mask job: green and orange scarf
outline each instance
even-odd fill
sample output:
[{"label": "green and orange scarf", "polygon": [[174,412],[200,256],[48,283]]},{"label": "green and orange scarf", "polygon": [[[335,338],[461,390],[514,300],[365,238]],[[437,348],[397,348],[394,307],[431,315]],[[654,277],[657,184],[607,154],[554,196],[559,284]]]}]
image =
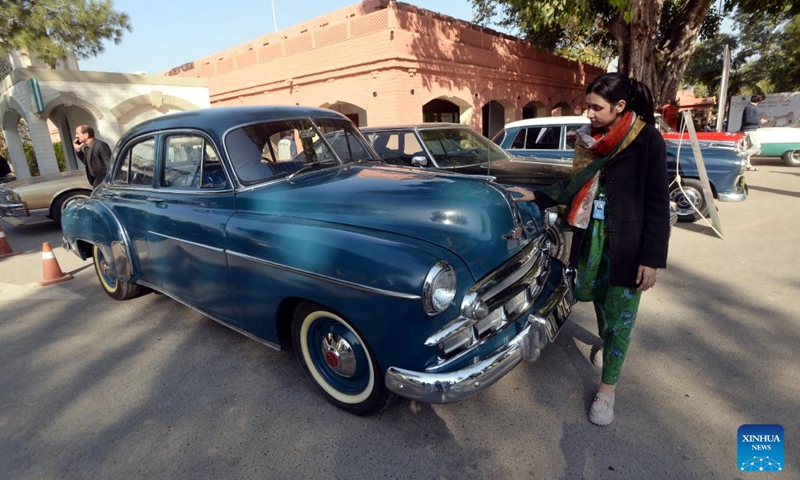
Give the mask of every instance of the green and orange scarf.
[{"label": "green and orange scarf", "polygon": [[575,145],[572,178],[536,191],[553,199],[556,203],[569,205],[566,219],[569,224],[579,228],[587,228],[591,215],[592,203],[595,197],[599,182],[600,170],[620,152],[630,145],[646,123],[636,116],[633,111],[628,111],[606,135],[588,125],[577,130],[578,138]]}]

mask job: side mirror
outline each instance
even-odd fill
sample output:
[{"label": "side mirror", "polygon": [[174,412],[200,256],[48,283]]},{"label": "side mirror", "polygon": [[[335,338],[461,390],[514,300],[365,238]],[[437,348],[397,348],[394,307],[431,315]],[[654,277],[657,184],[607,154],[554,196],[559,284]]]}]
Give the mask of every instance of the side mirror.
[{"label": "side mirror", "polygon": [[428,161],[426,157],[424,156],[413,156],[411,160],[411,164],[416,167],[424,167],[428,165]]}]

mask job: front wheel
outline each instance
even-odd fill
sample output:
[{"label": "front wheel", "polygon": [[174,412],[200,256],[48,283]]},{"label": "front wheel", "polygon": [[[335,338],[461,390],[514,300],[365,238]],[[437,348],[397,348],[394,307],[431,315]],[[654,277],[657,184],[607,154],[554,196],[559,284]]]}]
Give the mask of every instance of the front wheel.
[{"label": "front wheel", "polygon": [[294,350],[301,367],[309,378],[323,394],[328,401],[341,408],[357,415],[368,415],[376,413],[387,407],[396,396],[384,386],[382,373],[368,345],[350,323],[342,317],[320,305],[308,302],[303,304],[295,311],[292,324],[292,335]]},{"label": "front wheel", "polygon": [[119,300],[125,300],[133,298],[145,293],[144,288],[136,284],[119,280],[114,274],[101,250],[95,245],[93,248],[93,261],[96,273],[101,285],[106,293],[112,298]]},{"label": "front wheel", "polygon": [[682,179],[682,189],[675,183],[670,192],[670,200],[674,201],[677,205],[677,213],[678,221],[685,222],[694,222],[703,217],[708,215],[708,209],[707,202],[704,195],[702,183],[696,179]]},{"label": "front wheel", "polygon": [[796,167],[800,167],[800,150],[792,150],[784,153],[782,157],[785,163],[789,166]]}]

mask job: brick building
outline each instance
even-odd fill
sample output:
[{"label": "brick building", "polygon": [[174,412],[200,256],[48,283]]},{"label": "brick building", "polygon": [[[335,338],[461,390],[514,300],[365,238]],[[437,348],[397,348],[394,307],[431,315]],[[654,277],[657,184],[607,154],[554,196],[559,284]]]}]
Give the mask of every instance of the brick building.
[{"label": "brick building", "polygon": [[583,104],[585,85],[604,70],[539,51],[518,39],[450,17],[392,0],[366,0],[359,3],[177,67],[164,74],[175,77],[207,78],[211,105],[218,106],[271,104],[321,106],[342,112],[362,127],[431,121],[452,121],[469,125],[490,137],[509,121],[560,112],[571,114]]}]

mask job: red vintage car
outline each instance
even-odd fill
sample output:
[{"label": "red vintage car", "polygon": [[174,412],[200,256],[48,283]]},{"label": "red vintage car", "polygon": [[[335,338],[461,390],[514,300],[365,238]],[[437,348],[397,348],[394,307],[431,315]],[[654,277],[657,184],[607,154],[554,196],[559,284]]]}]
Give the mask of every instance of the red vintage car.
[{"label": "red vintage car", "polygon": [[[749,145],[746,135],[740,132],[736,132],[696,131],[698,142],[702,142],[703,146],[731,147],[742,152],[746,151]],[[682,140],[689,140],[689,131],[679,132],[673,129],[663,118],[660,114],[656,114],[656,123],[664,138],[677,141]]]}]

